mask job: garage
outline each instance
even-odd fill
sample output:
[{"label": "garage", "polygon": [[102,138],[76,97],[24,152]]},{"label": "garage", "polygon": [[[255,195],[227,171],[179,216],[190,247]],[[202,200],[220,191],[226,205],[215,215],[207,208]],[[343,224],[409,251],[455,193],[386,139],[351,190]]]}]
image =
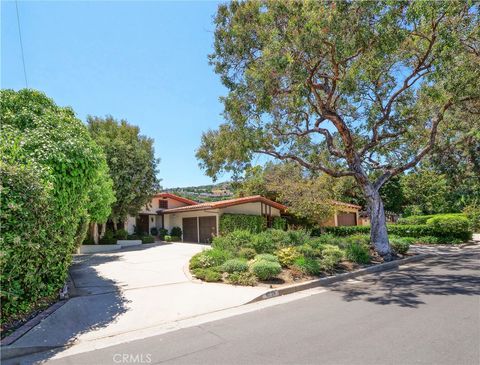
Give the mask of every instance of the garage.
[{"label": "garage", "polygon": [[217,233],[217,231],[216,216],[206,216],[204,217],[199,217],[199,229],[200,243],[207,243],[207,244],[211,243],[212,239]]},{"label": "garage", "polygon": [[337,216],[338,227],[339,226],[353,226],[357,225],[356,214],[357,213],[349,212],[339,212]]},{"label": "garage", "polygon": [[190,218],[184,218],[182,219],[183,241],[186,242],[192,242],[197,243],[198,241],[197,217],[192,217]]}]

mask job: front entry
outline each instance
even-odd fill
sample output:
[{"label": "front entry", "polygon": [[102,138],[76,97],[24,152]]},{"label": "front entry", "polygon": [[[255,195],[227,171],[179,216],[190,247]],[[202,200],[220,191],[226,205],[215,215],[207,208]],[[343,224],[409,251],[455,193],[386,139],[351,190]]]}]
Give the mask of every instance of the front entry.
[{"label": "front entry", "polygon": [[210,243],[212,242],[212,238],[217,234],[216,221],[216,217],[214,216],[208,216],[206,217],[199,217],[199,227],[200,243]]},{"label": "front entry", "polygon": [[183,218],[182,220],[183,232],[183,241],[186,242],[192,242],[197,243],[198,241],[197,219],[197,217],[194,217],[192,218]]},{"label": "front entry", "polygon": [[136,225],[137,233],[144,234],[149,234],[149,216],[147,215],[139,215],[136,219]]}]

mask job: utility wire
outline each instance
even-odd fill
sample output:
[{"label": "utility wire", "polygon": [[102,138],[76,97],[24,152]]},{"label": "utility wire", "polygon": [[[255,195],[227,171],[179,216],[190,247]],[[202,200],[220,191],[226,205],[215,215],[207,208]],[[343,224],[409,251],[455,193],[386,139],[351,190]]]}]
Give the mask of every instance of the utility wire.
[{"label": "utility wire", "polygon": [[21,30],[19,13],[18,4],[18,0],[15,0],[16,8],[17,21],[19,36],[21,51],[23,67],[25,82],[26,88],[28,88],[27,76],[25,62],[24,52],[22,39]]}]

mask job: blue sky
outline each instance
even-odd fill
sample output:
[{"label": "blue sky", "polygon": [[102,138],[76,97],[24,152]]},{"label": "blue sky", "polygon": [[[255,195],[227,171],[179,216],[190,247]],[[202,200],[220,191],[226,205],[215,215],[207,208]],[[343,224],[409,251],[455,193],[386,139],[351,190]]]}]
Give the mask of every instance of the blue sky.
[{"label": "blue sky", "polygon": [[[202,132],[221,123],[222,106],[218,99],[226,90],[208,62],[207,55],[211,52],[213,44],[213,17],[217,6],[216,2],[88,2],[66,1],[57,2],[19,1],[18,5],[25,58],[27,78],[29,87],[43,91],[59,105],[72,107],[83,122],[88,114],[102,116],[110,114],[116,118],[123,118],[140,127],[142,133],[155,139],[156,155],[161,158],[160,175],[163,187],[190,186],[210,183],[211,179],[203,174],[194,155],[199,145]],[[1,87],[18,90],[25,87],[15,6],[14,1],[1,1]]]}]

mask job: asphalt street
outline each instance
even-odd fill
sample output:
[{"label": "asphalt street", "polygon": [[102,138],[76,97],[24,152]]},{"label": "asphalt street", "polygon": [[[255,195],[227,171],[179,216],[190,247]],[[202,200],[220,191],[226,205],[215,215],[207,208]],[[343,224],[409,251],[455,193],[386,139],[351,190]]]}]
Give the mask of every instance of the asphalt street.
[{"label": "asphalt street", "polygon": [[162,335],[54,360],[47,357],[25,358],[18,363],[31,363],[37,359],[53,364],[277,364],[445,364],[451,365],[470,364],[480,364],[480,299],[479,248],[427,259],[400,269],[363,277],[358,280],[344,282],[328,287],[326,291],[309,297]]}]

